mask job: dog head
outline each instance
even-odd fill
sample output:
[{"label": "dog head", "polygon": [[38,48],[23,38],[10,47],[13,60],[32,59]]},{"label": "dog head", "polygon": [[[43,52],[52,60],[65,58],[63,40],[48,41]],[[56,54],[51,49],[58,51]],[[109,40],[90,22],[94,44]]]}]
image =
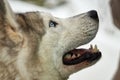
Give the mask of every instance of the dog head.
[{"label": "dog head", "polygon": [[[39,74],[41,80],[46,80],[51,78],[48,78],[52,75],[52,80],[56,80],[57,79],[62,80],[66,78],[71,74],[83,68],[91,65],[97,61],[101,56],[101,54],[97,48],[93,49],[91,45],[91,49],[76,49],[76,48],[89,42],[95,37],[98,30],[99,21],[98,16],[96,11],[90,11],[82,14],[67,18],[59,18],[55,17],[48,13],[40,12],[36,12],[20,13],[14,14],[7,3],[6,0],[1,0],[0,7],[0,20],[4,23],[0,23],[0,27],[3,31],[0,32],[0,43],[1,47],[7,47],[9,51],[7,54],[13,56],[8,59],[10,60],[15,58],[17,63],[17,66],[18,70],[22,77],[30,77],[26,74],[30,74],[29,71],[35,66],[31,65],[33,64],[38,67],[42,70]],[[4,48],[0,48],[2,56],[4,52],[2,52]],[[14,54],[16,56],[14,56],[10,54]],[[49,77],[44,77],[48,75],[49,75]],[[21,67],[24,68],[22,71]],[[25,65],[27,65],[26,67],[25,69]],[[5,3],[6,5],[2,4]],[[4,59],[3,62],[5,62]],[[53,79],[54,76],[55,79]],[[39,68],[34,68],[37,69]]]},{"label": "dog head", "polygon": [[101,57],[101,53],[96,49],[96,52],[92,47],[89,49],[75,49],[78,47],[82,45],[86,44],[92,40],[95,37],[98,30],[98,22],[99,24],[98,16],[96,11],[90,11],[86,13],[85,13],[75,16],[67,18],[62,19],[60,18],[53,17],[52,15],[45,13],[40,13],[40,15],[41,17],[42,15],[45,28],[45,33],[42,39],[40,50],[46,50],[39,53],[41,53],[45,54],[46,52],[46,56],[42,55],[47,59],[48,63],[50,60],[50,63],[53,62],[53,64],[58,71],[61,75],[63,77],[67,77],[72,73],[77,71],[85,67],[89,66],[95,62]]}]

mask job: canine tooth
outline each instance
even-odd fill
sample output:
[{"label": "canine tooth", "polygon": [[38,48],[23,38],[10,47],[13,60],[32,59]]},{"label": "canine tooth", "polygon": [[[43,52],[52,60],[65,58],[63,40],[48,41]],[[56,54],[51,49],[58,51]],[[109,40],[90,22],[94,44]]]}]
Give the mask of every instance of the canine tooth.
[{"label": "canine tooth", "polygon": [[94,52],[95,52],[99,51],[97,47],[97,45],[95,45],[94,48]]},{"label": "canine tooth", "polygon": [[93,49],[93,47],[94,46],[90,45],[90,49]]},{"label": "canine tooth", "polygon": [[98,50],[97,45],[95,45],[95,50]]},{"label": "canine tooth", "polygon": [[95,49],[97,49],[97,45],[95,45]]}]

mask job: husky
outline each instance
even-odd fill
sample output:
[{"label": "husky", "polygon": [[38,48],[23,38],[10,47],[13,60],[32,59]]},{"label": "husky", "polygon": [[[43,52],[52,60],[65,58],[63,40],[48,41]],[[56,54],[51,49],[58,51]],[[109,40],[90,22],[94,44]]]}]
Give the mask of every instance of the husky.
[{"label": "husky", "polygon": [[65,18],[61,18],[53,17],[51,14],[43,12],[34,12],[18,13],[14,13],[10,7],[8,2],[6,1],[8,0],[0,0],[0,80],[67,80],[69,76],[70,75],[84,68],[92,65],[97,62],[100,58],[101,54],[96,45],[93,49],[92,45],[89,49],[86,49],[82,48],[78,49],[76,48],[80,46],[86,44],[92,40],[95,37],[98,30],[99,20],[97,13],[94,9],[88,12],[71,17]]}]

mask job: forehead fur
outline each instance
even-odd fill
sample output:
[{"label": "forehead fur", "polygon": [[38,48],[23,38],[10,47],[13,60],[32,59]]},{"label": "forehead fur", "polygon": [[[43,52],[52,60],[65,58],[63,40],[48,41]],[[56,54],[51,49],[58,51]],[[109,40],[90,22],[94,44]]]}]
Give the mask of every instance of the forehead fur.
[{"label": "forehead fur", "polygon": [[29,32],[33,31],[38,34],[41,35],[45,34],[44,33],[44,30],[45,26],[44,28],[43,18],[41,17],[39,12],[29,12],[25,13],[21,13],[15,15],[17,15],[17,20],[18,22],[21,27],[21,28],[24,32],[31,33]]}]

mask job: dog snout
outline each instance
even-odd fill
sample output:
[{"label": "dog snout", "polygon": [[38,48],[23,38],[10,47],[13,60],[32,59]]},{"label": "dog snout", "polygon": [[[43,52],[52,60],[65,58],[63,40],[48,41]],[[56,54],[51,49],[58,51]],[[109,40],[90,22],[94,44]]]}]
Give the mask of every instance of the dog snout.
[{"label": "dog snout", "polygon": [[99,20],[98,16],[97,11],[93,10],[91,11],[88,12],[88,13],[91,18],[97,20]]}]

